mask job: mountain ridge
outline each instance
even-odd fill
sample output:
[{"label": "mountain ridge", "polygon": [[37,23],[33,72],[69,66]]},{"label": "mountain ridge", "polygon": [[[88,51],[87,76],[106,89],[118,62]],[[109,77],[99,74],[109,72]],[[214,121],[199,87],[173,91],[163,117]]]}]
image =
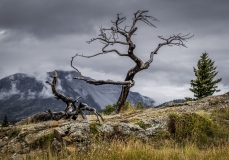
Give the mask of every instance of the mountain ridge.
[{"label": "mountain ridge", "polygon": [[[6,77],[0,80],[0,119],[1,121],[6,114],[10,120],[14,119],[19,120],[41,111],[44,111],[50,108],[51,110],[56,111],[64,110],[65,103],[60,100],[56,100],[53,96],[50,86],[45,83],[46,80],[51,81],[50,77],[53,73],[48,71],[46,75],[40,75],[38,74],[30,75],[23,73],[19,73],[12,75]],[[68,95],[74,98],[82,96],[81,102],[84,102],[98,110],[102,110],[107,104],[115,104],[121,91],[121,86],[113,85],[103,85],[97,86],[87,83],[83,81],[73,79],[73,77],[79,75],[74,71],[59,71],[58,78],[56,89],[62,94]],[[130,101],[133,105],[140,101],[146,106],[150,107],[154,105],[154,100],[151,98],[142,95],[137,92],[130,92],[127,101]],[[84,78],[93,79],[88,77]]]}]

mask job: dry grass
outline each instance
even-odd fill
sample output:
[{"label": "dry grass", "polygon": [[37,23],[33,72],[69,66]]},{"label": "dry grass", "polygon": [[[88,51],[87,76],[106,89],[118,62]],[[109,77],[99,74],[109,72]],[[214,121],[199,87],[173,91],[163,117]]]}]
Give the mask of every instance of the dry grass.
[{"label": "dry grass", "polygon": [[127,142],[121,141],[112,141],[111,143],[103,142],[94,146],[88,152],[82,153],[69,153],[65,152],[57,155],[58,154],[51,153],[51,151],[47,151],[42,153],[33,153],[29,155],[24,155],[24,159],[31,160],[58,160],[62,159],[69,160],[103,160],[101,159],[108,160],[149,160],[192,160],[196,159],[201,160],[229,160],[229,148],[228,144],[220,147],[211,147],[207,149],[203,150],[198,149],[195,144],[188,144],[184,147],[180,147],[176,144],[171,141],[165,141],[163,146],[159,149],[155,148],[153,143],[144,143],[140,141],[134,141],[132,140]]},{"label": "dry grass", "polygon": [[[125,141],[119,140],[112,140],[106,141],[98,140],[98,137],[94,137],[95,141],[86,152],[75,152],[63,151],[60,153],[54,153],[48,148],[45,150],[32,151],[30,154],[21,156],[26,160],[78,160],[120,160],[118,159],[125,160],[177,160],[229,160],[229,134],[228,130],[229,124],[229,108],[216,110],[212,113],[199,109],[196,112],[199,116],[190,117],[189,115],[182,116],[181,112],[179,107],[170,107],[158,109],[152,108],[144,110],[134,110],[133,107],[128,104],[126,109],[117,115],[110,115],[104,116],[105,121],[109,121],[116,122],[124,120],[128,122],[135,123],[142,119],[145,119],[151,116],[159,116],[170,115],[172,112],[180,115],[176,117],[182,119],[176,119],[176,132],[175,136],[168,135],[168,133],[163,135],[152,137],[148,142],[144,142],[134,139],[130,139]],[[0,160],[10,159],[11,154],[0,155]],[[88,118],[90,122],[96,121],[96,115],[89,115]],[[203,136],[204,131],[213,131],[211,136]],[[180,135],[181,139],[177,139],[176,135]],[[192,123],[195,126],[200,126],[198,127],[192,127]],[[80,117],[78,121],[83,121]],[[203,137],[198,137],[199,133]],[[13,159],[19,159],[18,157]],[[183,132],[187,130],[188,132]],[[197,141],[195,138],[196,135]]]}]

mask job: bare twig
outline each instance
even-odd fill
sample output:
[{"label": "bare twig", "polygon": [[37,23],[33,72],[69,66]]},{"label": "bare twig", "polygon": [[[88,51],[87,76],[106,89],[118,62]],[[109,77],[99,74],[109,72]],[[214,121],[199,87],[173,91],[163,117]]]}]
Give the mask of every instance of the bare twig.
[{"label": "bare twig", "polygon": [[77,71],[80,75],[82,78],[82,75],[80,71],[76,68],[73,66],[73,61],[76,56],[78,56],[78,54],[76,54],[76,55],[72,57],[71,62],[71,67]]},{"label": "bare twig", "polygon": [[141,68],[143,69],[147,69],[149,67],[150,63],[154,62],[153,61],[153,57],[155,53],[156,55],[158,51],[162,46],[168,45],[169,46],[175,46],[184,47],[188,48],[187,47],[184,42],[185,42],[189,39],[193,37],[195,35],[190,35],[190,33],[185,35],[181,35],[181,33],[179,33],[179,34],[168,37],[170,38],[165,38],[161,36],[157,36],[161,39],[165,41],[164,43],[159,43],[156,49],[152,52],[151,52],[149,60],[146,62],[145,63],[143,67]]}]

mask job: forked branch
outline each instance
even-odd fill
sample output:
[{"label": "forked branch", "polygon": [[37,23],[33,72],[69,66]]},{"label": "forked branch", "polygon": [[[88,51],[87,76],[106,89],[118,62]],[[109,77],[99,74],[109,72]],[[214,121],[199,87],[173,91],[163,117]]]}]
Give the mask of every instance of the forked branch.
[{"label": "forked branch", "polygon": [[179,33],[179,34],[168,37],[170,38],[165,38],[161,36],[157,36],[164,41],[166,42],[162,43],[159,43],[156,49],[152,52],[151,52],[149,60],[145,62],[143,69],[147,69],[149,66],[151,62],[152,64],[153,60],[154,54],[157,54],[158,51],[161,47],[166,45],[171,46],[176,46],[183,47],[187,48],[187,47],[184,42],[188,42],[186,41],[194,36],[195,35],[190,35],[190,33],[185,35],[181,35],[181,33]]},{"label": "forked branch", "polygon": [[[152,27],[157,27],[151,22],[154,21],[158,21],[157,19],[151,16],[147,15],[148,10],[147,12],[146,10],[140,11],[140,10],[135,13],[134,14],[133,22],[131,26],[126,26],[126,24],[124,28],[120,27],[120,24],[124,22],[126,19],[126,17],[121,17],[122,14],[117,14],[117,18],[115,21],[111,21],[113,25],[113,27],[109,28],[104,28],[101,26],[99,32],[100,30],[100,34],[95,38],[93,38],[86,42],[89,44],[97,40],[98,40],[105,45],[104,46],[101,53],[98,53],[91,56],[83,56],[81,57],[90,58],[101,54],[105,54],[110,52],[114,52],[118,54],[120,56],[130,56],[127,54],[123,54],[118,51],[115,49],[106,50],[107,47],[116,44],[128,45],[133,48],[132,46],[135,46],[131,40],[131,37],[137,29],[135,26],[137,22],[137,21],[141,21]],[[118,41],[119,37],[119,35],[124,36],[126,40],[126,42],[120,41]],[[130,28],[128,32],[127,28]]]},{"label": "forked branch", "polygon": [[73,66],[73,61],[75,57],[79,56],[87,58],[91,58],[86,56],[76,54],[76,55],[72,57],[71,62],[71,67],[79,73],[81,75],[78,77],[72,77],[75,79],[86,81],[87,83],[97,85],[107,84],[122,85],[126,85],[130,86],[134,85],[134,81],[123,81],[125,82],[120,81],[104,80],[90,80],[83,77],[81,73],[77,68]]},{"label": "forked branch", "polygon": [[152,27],[156,27],[155,28],[157,27],[150,21],[160,21],[155,18],[155,17],[147,15],[147,12],[149,11],[145,10],[140,10],[135,13],[134,14],[133,22],[131,27],[129,33],[133,32],[131,35],[136,31],[135,24],[136,26],[137,21],[141,21]]},{"label": "forked branch", "polygon": [[57,92],[56,88],[56,84],[58,75],[58,71],[55,70],[54,73],[54,75],[50,77],[54,78],[53,79],[52,83],[48,81],[45,82],[50,85],[52,89],[52,92],[55,98],[57,99],[61,99],[62,101],[66,103],[65,113],[66,112],[67,112],[70,107],[74,107],[72,108],[76,109],[75,103],[78,102],[79,99],[83,97],[80,96],[75,99],[73,99],[69,96],[67,97],[63,95],[58,92]]}]

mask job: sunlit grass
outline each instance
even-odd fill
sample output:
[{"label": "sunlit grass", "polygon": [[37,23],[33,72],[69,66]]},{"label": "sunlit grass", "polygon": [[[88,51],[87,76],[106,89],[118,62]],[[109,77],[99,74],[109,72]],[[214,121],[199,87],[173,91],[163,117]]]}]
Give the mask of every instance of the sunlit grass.
[{"label": "sunlit grass", "polygon": [[135,141],[131,140],[127,142],[117,140],[116,142],[115,140],[109,143],[105,142],[101,142],[101,143],[94,146],[87,152],[77,153],[68,153],[67,151],[59,154],[48,151],[41,153],[33,153],[29,155],[24,156],[24,159],[43,160],[61,160],[59,159],[74,160],[78,159],[81,160],[119,160],[117,159],[126,160],[174,160],[192,160],[196,159],[201,160],[225,160],[229,159],[229,146],[227,145],[222,146],[218,147],[210,147],[206,149],[202,150],[198,148],[195,144],[187,144],[183,147],[181,147],[175,143],[172,143],[172,141],[165,141],[165,145],[158,149],[154,147],[153,143],[147,143],[140,141]]},{"label": "sunlit grass", "polygon": [[[189,113],[181,114],[177,113],[173,114],[169,113],[170,125],[167,130],[163,131],[156,136],[150,137],[148,140],[144,141],[139,140],[134,137],[128,137],[128,139],[124,139],[123,137],[116,137],[112,139],[105,139],[99,136],[96,128],[97,122],[90,122],[90,129],[94,136],[91,145],[84,152],[71,152],[66,150],[56,153],[51,150],[50,146],[53,136],[44,137],[38,141],[37,146],[43,144],[47,139],[49,143],[40,148],[43,150],[37,150],[33,151],[29,154],[21,156],[26,160],[79,160],[149,160],[222,160],[229,160],[229,128],[228,130],[229,122],[229,108],[217,109],[210,113],[206,113],[202,111],[195,113]],[[123,110],[122,114],[126,114],[133,111],[133,107],[128,103],[126,110]],[[11,159],[12,154],[3,154],[0,156],[0,160]],[[140,120],[135,123],[144,128],[148,128]],[[14,132],[8,134],[14,136]]]}]

